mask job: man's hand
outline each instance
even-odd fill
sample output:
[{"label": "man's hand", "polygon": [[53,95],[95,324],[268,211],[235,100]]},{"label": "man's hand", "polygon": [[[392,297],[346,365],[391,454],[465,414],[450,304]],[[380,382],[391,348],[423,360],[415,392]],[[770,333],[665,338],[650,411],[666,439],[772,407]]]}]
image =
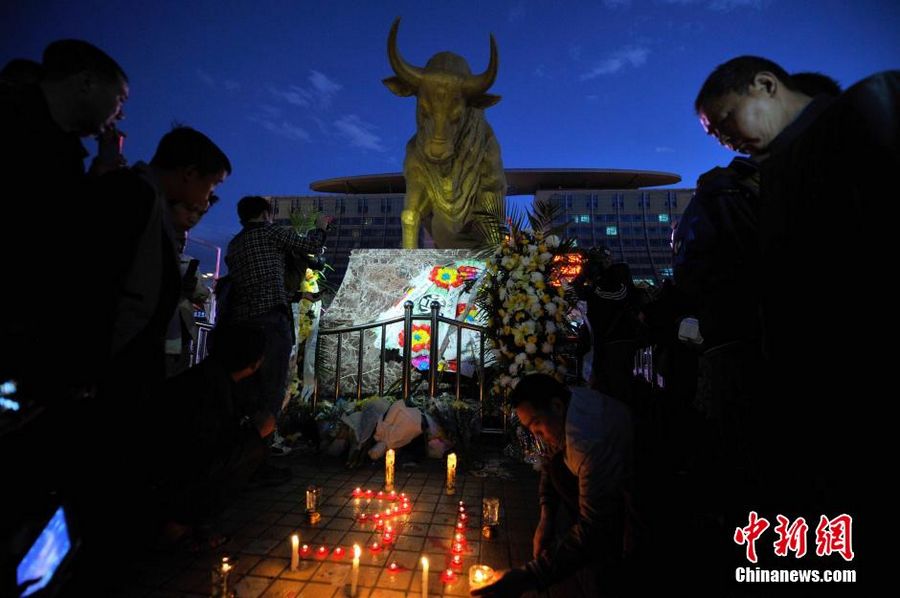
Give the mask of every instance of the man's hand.
[{"label": "man's hand", "polygon": [[532,575],[523,569],[519,568],[509,571],[495,583],[471,591],[469,595],[476,596],[486,596],[492,598],[518,598],[522,594],[534,588],[535,584]]},{"label": "man's hand", "polygon": [[555,532],[550,513],[544,513],[544,508],[542,508],[542,514],[541,519],[535,530],[533,538],[533,558],[537,559],[543,551],[549,548],[553,541]]}]

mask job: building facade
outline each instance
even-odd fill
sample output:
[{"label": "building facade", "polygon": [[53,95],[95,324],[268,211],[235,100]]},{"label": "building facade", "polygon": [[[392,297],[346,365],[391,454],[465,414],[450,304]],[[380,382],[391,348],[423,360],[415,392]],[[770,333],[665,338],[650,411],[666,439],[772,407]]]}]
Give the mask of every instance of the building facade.
[{"label": "building facade", "polygon": [[586,190],[569,189],[565,190],[537,190],[534,198],[559,206],[559,214],[555,223],[559,225],[565,224],[565,236],[576,239],[578,248],[588,249],[592,247],[607,246],[612,252],[614,261],[624,262],[629,265],[634,279],[658,284],[665,278],[672,278],[672,257],[671,240],[672,232],[693,194],[693,189],[674,189],[652,190],[631,189],[619,190],[612,189]]}]

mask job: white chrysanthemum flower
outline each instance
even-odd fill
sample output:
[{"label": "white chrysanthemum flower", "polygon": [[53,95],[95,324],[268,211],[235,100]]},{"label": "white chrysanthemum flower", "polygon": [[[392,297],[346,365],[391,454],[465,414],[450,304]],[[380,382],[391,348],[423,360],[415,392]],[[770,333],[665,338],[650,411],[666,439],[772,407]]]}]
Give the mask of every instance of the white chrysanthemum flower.
[{"label": "white chrysanthemum flower", "polygon": [[546,354],[551,354],[553,351],[553,347],[550,343],[545,341],[542,345],[541,351]]},{"label": "white chrysanthemum flower", "polygon": [[525,348],[525,352],[528,354],[533,354],[537,352],[537,348],[536,344],[532,343],[526,343]]},{"label": "white chrysanthemum flower", "polygon": [[551,248],[557,248],[560,244],[560,238],[556,235],[551,235],[546,238],[545,242],[547,246]]},{"label": "white chrysanthemum flower", "polygon": [[515,358],[515,363],[519,365],[524,365],[527,361],[528,359],[526,353],[522,352],[518,353]]},{"label": "white chrysanthemum flower", "polygon": [[557,311],[557,305],[552,302],[544,304],[544,308],[548,315],[554,315]]},{"label": "white chrysanthemum flower", "polygon": [[530,276],[531,283],[532,282],[536,283],[538,282],[542,282],[544,278],[542,274],[539,272],[532,272]]}]

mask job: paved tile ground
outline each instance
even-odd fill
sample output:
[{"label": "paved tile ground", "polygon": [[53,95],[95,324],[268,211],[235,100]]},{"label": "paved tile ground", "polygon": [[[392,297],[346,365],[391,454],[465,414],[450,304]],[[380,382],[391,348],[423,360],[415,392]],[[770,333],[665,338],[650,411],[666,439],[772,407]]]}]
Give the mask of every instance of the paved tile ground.
[{"label": "paved tile ground", "polygon": [[[129,596],[165,597],[186,596],[210,596],[212,566],[225,554],[237,562],[231,578],[240,598],[275,597],[333,598],[348,596],[353,542],[366,546],[381,538],[371,523],[364,524],[354,517],[353,490],[357,487],[381,490],[384,480],[383,462],[350,471],[337,459],[293,453],[275,462],[292,468],[294,480],[279,487],[244,491],[220,516],[220,529],[232,539],[221,550],[199,555],[184,554],[142,557]],[[505,460],[502,468],[513,475],[513,479],[475,477],[465,462],[460,461],[456,496],[446,496],[444,463],[434,459],[411,468],[402,465],[402,454],[398,454],[395,488],[409,495],[413,508],[394,545],[376,553],[364,548],[361,560],[358,597],[363,598],[390,598],[420,595],[421,581],[420,557],[425,554],[430,559],[429,596],[468,596],[468,566],[479,562],[501,570],[530,559],[532,533],[538,517],[537,490],[538,474],[526,465]],[[440,574],[449,564],[458,503],[462,499],[470,515],[462,573],[454,584],[441,583]],[[296,572],[290,569],[290,536],[296,532],[314,551],[324,544],[330,550],[339,544],[348,552],[341,558],[305,558]],[[481,537],[481,504],[484,496],[497,496],[501,502],[501,524],[496,539],[486,540]],[[320,487],[321,521],[315,526],[305,522],[305,490],[310,483]],[[477,453],[489,461],[499,460],[492,451],[486,449]],[[387,566],[396,562],[397,572],[391,572]]]}]

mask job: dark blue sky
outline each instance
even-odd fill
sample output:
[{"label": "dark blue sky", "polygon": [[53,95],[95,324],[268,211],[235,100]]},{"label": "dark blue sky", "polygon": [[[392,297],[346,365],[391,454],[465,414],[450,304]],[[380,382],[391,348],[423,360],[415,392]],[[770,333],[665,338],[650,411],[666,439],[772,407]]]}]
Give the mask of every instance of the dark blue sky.
[{"label": "dark blue sky", "polygon": [[683,176],[682,186],[692,187],[699,173],[730,160],[730,154],[705,136],[692,111],[693,98],[709,71],[732,56],[750,53],[773,58],[789,71],[820,70],[846,86],[876,71],[900,67],[900,3],[895,0],[759,0],[431,1],[183,1],[130,2],[5,0],[0,8],[0,60],[21,57],[38,59],[47,42],[68,36],[91,41],[115,57],[130,75],[131,96],[121,128],[128,133],[126,155],[131,161],[150,158],[160,137],[177,121],[208,133],[230,156],[235,172],[218,190],[222,199],[193,233],[223,245],[239,227],[234,206],[246,194],[307,194],[310,181],[330,177],[401,170],[405,144],[414,131],[414,99],[394,97],[380,81],[391,74],[386,55],[386,37],[393,18],[402,16],[399,46],[407,60],[423,65],[437,51],[450,50],[463,55],[477,73],[487,66],[490,32],[496,36],[500,58],[499,76],[491,91],[504,99],[486,112],[500,142],[506,168],[550,167],[615,168],[669,171]]}]

